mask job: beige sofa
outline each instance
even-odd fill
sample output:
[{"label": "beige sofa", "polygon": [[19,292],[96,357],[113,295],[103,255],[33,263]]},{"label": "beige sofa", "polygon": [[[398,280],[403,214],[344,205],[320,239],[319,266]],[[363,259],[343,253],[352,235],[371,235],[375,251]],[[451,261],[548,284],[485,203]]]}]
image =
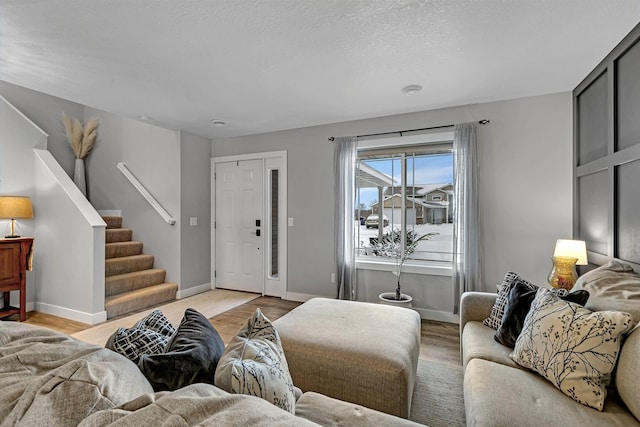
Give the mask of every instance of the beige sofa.
[{"label": "beige sofa", "polygon": [[414,426],[419,425],[407,420],[311,392],[303,393],[296,402],[294,415],[256,397],[230,394],[210,384],[194,384],[175,391],[154,393],[152,387],[135,364],[124,357],[107,349],[76,340],[72,337],[43,328],[15,322],[0,322],[0,426],[26,425],[85,426],[117,425],[122,426],[168,425],[175,426],[208,425],[242,426],[253,425],[302,426],[306,425],[345,426]]},{"label": "beige sofa", "polygon": [[[552,425],[575,426],[640,426],[640,326],[633,329],[623,342],[618,361],[602,412],[583,405],[571,399],[543,377],[518,365],[508,357],[513,350],[494,341],[495,330],[484,325],[483,320],[488,317],[496,298],[496,293],[468,292],[462,295],[460,328],[462,364],[465,368],[464,381],[464,396],[467,425],[499,427],[516,425],[520,427]],[[608,310],[625,311],[632,315],[636,324],[640,319],[640,276],[616,261],[581,276],[574,289],[586,289],[591,295],[585,307],[595,311]]]}]

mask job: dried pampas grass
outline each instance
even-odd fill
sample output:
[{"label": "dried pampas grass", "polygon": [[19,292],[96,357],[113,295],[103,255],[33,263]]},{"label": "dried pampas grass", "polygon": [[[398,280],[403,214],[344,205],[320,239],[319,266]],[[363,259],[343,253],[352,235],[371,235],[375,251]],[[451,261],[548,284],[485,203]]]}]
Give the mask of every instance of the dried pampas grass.
[{"label": "dried pampas grass", "polygon": [[62,120],[70,146],[76,158],[83,159],[87,156],[95,144],[97,137],[97,130],[99,123],[97,119],[93,118],[86,123],[84,128],[78,119],[69,117],[66,113],[63,113]]}]

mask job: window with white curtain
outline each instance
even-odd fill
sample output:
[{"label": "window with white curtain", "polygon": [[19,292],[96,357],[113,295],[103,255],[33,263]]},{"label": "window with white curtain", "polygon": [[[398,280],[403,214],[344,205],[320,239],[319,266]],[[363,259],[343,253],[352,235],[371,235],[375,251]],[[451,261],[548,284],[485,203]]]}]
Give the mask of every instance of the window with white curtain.
[{"label": "window with white curtain", "polygon": [[356,171],[355,230],[355,243],[357,259],[361,262],[386,264],[394,262],[394,253],[388,250],[390,245],[404,249],[423,234],[431,234],[430,238],[420,241],[410,258],[415,265],[450,265],[452,260],[453,242],[453,172],[452,133],[444,133],[446,138],[435,141],[413,137],[409,145],[401,138],[390,139],[388,145],[381,139],[371,146],[359,145]]}]

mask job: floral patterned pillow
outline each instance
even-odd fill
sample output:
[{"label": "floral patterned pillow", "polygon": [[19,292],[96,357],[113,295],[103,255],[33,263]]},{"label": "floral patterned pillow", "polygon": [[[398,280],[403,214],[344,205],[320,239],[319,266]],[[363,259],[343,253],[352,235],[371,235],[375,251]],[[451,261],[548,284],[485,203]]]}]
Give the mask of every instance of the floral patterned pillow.
[{"label": "floral patterned pillow", "polygon": [[259,308],[227,346],[220,360],[216,370],[214,384],[218,387],[230,393],[243,394],[260,397],[289,412],[295,414],[295,395],[293,383],[278,333],[269,320],[262,313]]},{"label": "floral patterned pillow", "polygon": [[615,367],[621,344],[622,335],[628,332],[633,326],[633,320],[630,314],[624,312],[608,311],[593,312],[576,304],[560,300],[547,289],[541,288],[537,292],[524,323],[523,329],[510,356],[516,363],[539,373],[565,394],[583,405],[589,406],[601,411],[606,397],[606,388],[603,380],[609,376]]}]

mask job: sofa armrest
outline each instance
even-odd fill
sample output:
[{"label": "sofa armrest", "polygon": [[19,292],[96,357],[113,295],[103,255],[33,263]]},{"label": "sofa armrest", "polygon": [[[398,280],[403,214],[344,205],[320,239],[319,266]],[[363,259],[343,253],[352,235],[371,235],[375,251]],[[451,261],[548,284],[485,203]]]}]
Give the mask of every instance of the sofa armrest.
[{"label": "sofa armrest", "polygon": [[481,322],[488,317],[497,297],[497,294],[485,292],[466,292],[461,295],[460,310],[460,336],[462,336],[462,332],[466,323],[470,321],[477,321]]}]

